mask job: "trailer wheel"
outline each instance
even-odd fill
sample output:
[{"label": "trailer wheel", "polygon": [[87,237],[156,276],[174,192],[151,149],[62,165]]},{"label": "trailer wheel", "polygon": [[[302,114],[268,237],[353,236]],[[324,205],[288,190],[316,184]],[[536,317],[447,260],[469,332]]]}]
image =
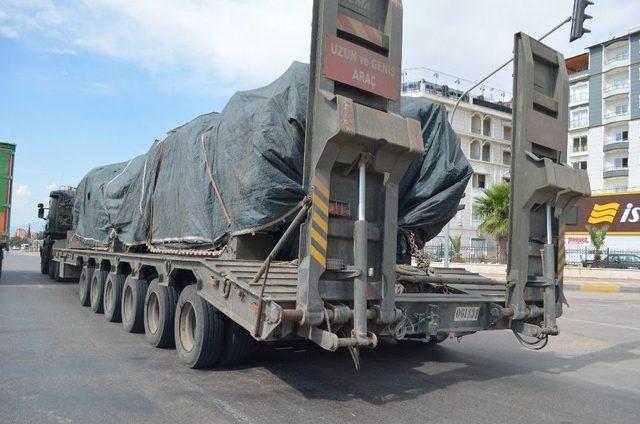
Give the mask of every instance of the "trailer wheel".
[{"label": "trailer wheel", "polygon": [[246,330],[236,323],[227,317],[224,317],[225,325],[225,332],[223,352],[219,361],[220,365],[229,367],[241,364],[251,352],[254,346],[254,340]]},{"label": "trailer wheel", "polygon": [[91,290],[90,290],[92,278],[94,271],[93,267],[84,266],[82,269],[79,281],[79,296],[80,302],[82,306],[90,306],[91,302],[90,298]]},{"label": "trailer wheel", "polygon": [[124,275],[115,273],[109,273],[105,281],[103,299],[104,297],[104,307],[105,317],[108,322],[121,322],[121,305],[122,291],[125,279]]},{"label": "trailer wheel", "polygon": [[144,312],[145,300],[148,284],[145,280],[136,279],[131,274],[125,279],[122,292],[121,307],[121,316],[124,330],[130,333],[141,333],[145,331],[144,318]]},{"label": "trailer wheel", "polygon": [[107,274],[106,271],[99,270],[95,270],[92,276],[90,288],[90,304],[92,309],[94,313],[99,314],[104,313],[103,302],[104,286]]},{"label": "trailer wheel", "polygon": [[183,289],[180,295],[176,310],[174,328],[176,347],[179,359],[190,367],[196,369],[211,368],[221,355],[223,348],[225,327],[223,317],[219,311],[197,294],[195,285],[189,285]]},{"label": "trailer wheel", "polygon": [[146,295],[144,305],[144,324],[147,341],[152,345],[159,348],[166,348],[173,347],[175,343],[173,327],[176,306],[178,296],[175,287],[169,286],[161,286],[158,279],[154,279],[149,286]]}]

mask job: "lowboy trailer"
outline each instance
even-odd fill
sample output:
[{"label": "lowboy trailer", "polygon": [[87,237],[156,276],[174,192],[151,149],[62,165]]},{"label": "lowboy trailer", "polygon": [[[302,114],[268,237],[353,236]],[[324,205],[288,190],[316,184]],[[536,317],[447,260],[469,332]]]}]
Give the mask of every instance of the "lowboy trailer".
[{"label": "lowboy trailer", "polygon": [[[82,304],[104,313],[109,321],[122,321],[126,330],[143,332],[154,346],[176,346],[180,359],[193,368],[235,364],[243,360],[253,342],[307,339],[330,351],[349,347],[358,366],[359,348],[375,348],[380,337],[436,343],[450,336],[458,337],[485,330],[511,329],[521,341],[537,347],[559,332],[556,320],[562,313],[562,228],[572,217],[572,207],[576,199],[590,192],[586,172],[566,166],[566,153],[568,81],[563,57],[559,53],[521,33],[515,35],[514,126],[511,184],[511,227],[507,285],[458,269],[424,270],[396,263],[398,184],[411,162],[423,154],[421,123],[399,115],[403,8],[401,0],[314,0],[310,80],[303,183],[307,195],[280,240],[263,253],[252,235],[237,236],[232,254],[216,257],[189,251],[156,250],[149,253],[128,253],[72,247],[53,249],[61,279],[69,271],[80,272],[79,296]],[[300,232],[298,261],[282,262],[274,259],[291,236]],[[357,219],[329,213],[329,203],[335,198],[357,206]]]}]

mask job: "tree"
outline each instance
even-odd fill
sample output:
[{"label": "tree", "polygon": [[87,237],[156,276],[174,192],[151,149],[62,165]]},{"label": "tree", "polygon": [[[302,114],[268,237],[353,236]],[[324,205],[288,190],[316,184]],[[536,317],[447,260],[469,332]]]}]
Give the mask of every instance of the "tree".
[{"label": "tree", "polygon": [[461,252],[461,243],[462,237],[461,235],[457,235],[455,236],[451,236],[449,237],[451,245],[453,252],[452,262],[463,262]]},{"label": "tree", "polygon": [[590,226],[585,226],[588,232],[590,237],[591,243],[595,248],[594,259],[592,266],[595,267],[599,267],[602,265],[601,250],[604,244],[605,239],[609,228],[607,225],[604,225],[600,227]]},{"label": "tree", "polygon": [[498,259],[500,263],[506,263],[507,245],[509,230],[509,184],[504,181],[484,190],[484,197],[478,197],[474,199],[476,207],[475,212],[475,217],[482,220],[479,229],[482,233],[493,236],[496,240],[500,250]]}]

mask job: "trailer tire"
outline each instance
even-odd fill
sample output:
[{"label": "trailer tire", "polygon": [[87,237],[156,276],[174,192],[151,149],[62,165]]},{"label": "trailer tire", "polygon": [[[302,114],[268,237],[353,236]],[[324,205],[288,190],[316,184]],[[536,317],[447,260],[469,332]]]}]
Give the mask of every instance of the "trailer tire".
[{"label": "trailer tire", "polygon": [[132,275],[128,275],[124,282],[121,301],[121,316],[124,330],[130,333],[142,333],[145,331],[144,318],[144,312],[145,300],[148,284],[145,280],[136,279]]},{"label": "trailer tire", "polygon": [[94,272],[94,268],[92,267],[84,266],[81,272],[79,282],[79,287],[78,291],[80,302],[82,306],[90,306],[91,303],[90,299],[91,289],[90,291],[92,277]]},{"label": "trailer tire", "polygon": [[254,346],[254,340],[246,330],[236,323],[227,317],[224,317],[225,324],[224,345],[222,354],[219,361],[219,365],[229,367],[236,366],[242,363],[251,352]]},{"label": "trailer tire", "polygon": [[144,308],[144,324],[147,341],[152,345],[159,348],[167,348],[174,347],[175,343],[173,325],[178,295],[175,287],[171,286],[161,286],[158,279],[154,279],[149,286],[145,297]]},{"label": "trailer tire", "polygon": [[183,289],[178,300],[175,316],[174,329],[177,351],[179,359],[193,369],[202,369],[211,368],[221,356],[225,339],[225,326],[222,314],[197,293],[195,285],[189,285]]},{"label": "trailer tire", "polygon": [[104,300],[104,309],[105,317],[108,322],[121,322],[121,305],[122,293],[125,277],[124,275],[115,273],[109,273],[105,281],[103,298]]},{"label": "trailer tire", "polygon": [[94,313],[98,314],[102,314],[104,311],[103,304],[104,286],[107,274],[106,271],[99,270],[95,270],[92,276],[90,288],[90,306]]}]

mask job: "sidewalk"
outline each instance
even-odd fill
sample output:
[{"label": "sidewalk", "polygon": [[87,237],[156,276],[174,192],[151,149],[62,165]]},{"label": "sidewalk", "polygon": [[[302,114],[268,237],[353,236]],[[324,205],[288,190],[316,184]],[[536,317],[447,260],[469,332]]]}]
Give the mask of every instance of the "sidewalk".
[{"label": "sidewalk", "polygon": [[[573,266],[569,266],[565,268],[565,277],[564,288],[568,290],[594,292],[609,292],[614,293],[621,292],[640,293],[640,270],[630,269],[598,269]],[[463,268],[469,271],[500,281],[506,281],[506,265],[494,264],[460,263],[451,263],[450,268]],[[442,267],[442,263],[431,263],[432,267]]]}]

